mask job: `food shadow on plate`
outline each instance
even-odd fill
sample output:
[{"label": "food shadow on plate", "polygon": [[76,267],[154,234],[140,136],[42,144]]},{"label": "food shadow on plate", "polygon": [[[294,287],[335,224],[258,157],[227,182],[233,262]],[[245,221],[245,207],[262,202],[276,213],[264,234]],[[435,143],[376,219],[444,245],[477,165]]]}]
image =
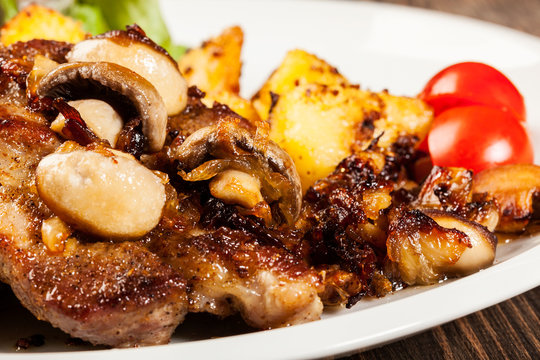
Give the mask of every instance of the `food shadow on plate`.
[{"label": "food shadow on plate", "polygon": [[[46,322],[37,320],[30,312],[23,307],[13,293],[8,285],[0,283],[0,317],[1,321],[0,332],[0,354],[13,353],[36,353],[55,352],[101,350],[107,348],[102,346],[93,346],[89,343],[81,340],[72,338],[60,330],[55,328]],[[234,316],[224,319],[220,319],[216,316],[204,313],[192,313],[187,315],[185,322],[179,325],[171,340],[172,343],[202,340],[237,335],[253,332],[257,330],[247,326],[240,316]]]},{"label": "food shadow on plate", "polygon": [[39,320],[21,305],[19,301],[15,296],[8,285],[0,283],[0,317],[1,321],[0,332],[0,355],[4,353],[37,353],[63,351],[78,351],[98,349],[104,349],[104,347],[96,347],[79,339],[75,339],[56,328],[52,327],[49,323]]}]

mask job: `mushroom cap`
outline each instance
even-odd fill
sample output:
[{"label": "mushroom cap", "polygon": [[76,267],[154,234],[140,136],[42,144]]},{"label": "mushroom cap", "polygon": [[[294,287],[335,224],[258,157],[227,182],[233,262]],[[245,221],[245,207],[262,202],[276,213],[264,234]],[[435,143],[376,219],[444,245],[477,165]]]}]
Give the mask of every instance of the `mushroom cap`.
[{"label": "mushroom cap", "polygon": [[115,30],[77,43],[66,56],[68,62],[87,62],[104,61],[114,63],[125,67],[139,74],[151,83],[162,97],[168,115],[174,115],[179,113],[185,108],[187,101],[187,83],[181,74],[176,63],[164,49],[160,47],[147,37],[141,29],[135,26],[130,26],[127,31]]},{"label": "mushroom cap", "polygon": [[105,101],[121,114],[125,121],[136,116],[140,116],[142,123],[142,130],[147,140],[147,150],[151,152],[159,151],[163,147],[166,136],[167,112],[163,100],[153,85],[135,72],[117,64],[105,62],[74,62],[60,65],[42,78],[36,86],[36,94],[41,97],[64,98],[68,100],[73,100],[93,98]]},{"label": "mushroom cap", "polygon": [[293,224],[298,217],[301,209],[302,199],[302,191],[300,179],[293,162],[290,156],[276,144],[267,138],[260,138],[255,134],[239,126],[233,121],[222,120],[218,124],[200,129],[188,137],[179,147],[174,149],[172,156],[178,163],[184,180],[191,181],[198,181],[207,180],[218,174],[231,169],[245,172],[259,179],[263,196],[268,203],[277,202],[280,211],[285,221],[289,224]]}]

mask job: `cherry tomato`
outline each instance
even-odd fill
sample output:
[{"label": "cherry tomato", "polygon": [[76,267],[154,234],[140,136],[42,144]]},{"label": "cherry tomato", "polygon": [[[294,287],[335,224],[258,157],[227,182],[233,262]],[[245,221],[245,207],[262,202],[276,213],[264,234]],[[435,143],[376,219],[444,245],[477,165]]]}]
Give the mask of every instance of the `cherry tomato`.
[{"label": "cherry tomato", "polygon": [[518,163],[533,163],[533,149],[532,144],[523,125],[514,119],[509,113],[486,106],[467,106],[449,109],[435,118],[428,139],[429,151],[434,165],[445,166],[463,167],[477,172],[487,168],[505,164]]},{"label": "cherry tomato", "polygon": [[496,69],[486,64],[474,62],[463,62],[447,67],[434,76],[418,96],[434,108],[435,116],[450,108],[462,106],[477,105],[485,105],[509,112],[520,121],[525,121],[526,115],[524,101],[522,95],[508,78]]}]

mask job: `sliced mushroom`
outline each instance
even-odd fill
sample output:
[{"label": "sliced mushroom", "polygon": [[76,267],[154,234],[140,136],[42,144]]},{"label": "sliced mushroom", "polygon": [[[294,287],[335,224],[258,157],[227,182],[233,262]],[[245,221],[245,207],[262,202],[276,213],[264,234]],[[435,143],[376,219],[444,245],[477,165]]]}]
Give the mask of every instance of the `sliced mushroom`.
[{"label": "sliced mushroom", "polygon": [[[77,110],[84,121],[90,130],[101,139],[107,140],[112,147],[115,147],[119,135],[123,126],[123,121],[119,114],[108,104],[104,101],[93,99],[87,99],[83,100],[79,100],[69,101],[68,104]],[[65,117],[60,113],[50,126],[52,130],[60,134],[61,134],[64,127]]]},{"label": "sliced mushroom", "polygon": [[456,275],[460,276],[470,274],[487,267],[493,263],[495,256],[497,243],[497,239],[495,235],[484,227],[476,223],[455,215],[446,212],[434,210],[426,211],[424,213],[436,221],[438,225],[448,229],[455,229],[467,235],[470,243],[470,247],[466,248],[457,262],[451,265],[445,270],[447,274]]},{"label": "sliced mushroom", "polygon": [[102,100],[108,103],[120,113],[125,120],[140,116],[142,122],[142,130],[147,139],[147,145],[148,151],[153,152],[159,151],[163,146],[166,136],[167,114],[162,98],[154,87],[146,80],[133,71],[116,64],[104,62],[88,62],[86,63],[72,63],[62,64],[41,78],[36,87],[36,94],[41,97],[64,98],[68,100],[73,100],[94,98]]},{"label": "sliced mushroom", "polygon": [[165,190],[162,180],[132,157],[119,151],[102,148],[92,149],[72,146],[68,143],[56,152],[43,158],[36,169],[36,184],[39,195],[45,203],[59,218],[78,230],[101,237],[121,240],[139,237],[147,233],[159,222],[165,202]]},{"label": "sliced mushroom", "polygon": [[258,136],[241,127],[234,121],[221,120],[218,124],[200,129],[192,134],[179,146],[171,149],[170,157],[178,161],[180,173],[185,181],[199,181],[212,179],[220,174],[229,174],[222,181],[232,182],[230,170],[239,171],[235,174],[248,174],[235,177],[234,181],[238,184],[248,180],[243,188],[250,198],[245,201],[234,201],[240,205],[253,204],[253,180],[260,182],[260,191],[266,203],[271,206],[277,205],[276,209],[283,219],[273,219],[276,223],[284,220],[289,224],[293,224],[299,214],[302,200],[302,193],[300,180],[290,156],[273,142],[263,137]]},{"label": "sliced mushroom", "polygon": [[493,199],[497,202],[499,209],[500,220],[496,228],[497,231],[506,232],[519,232],[523,231],[533,217],[536,199],[540,193],[540,166],[529,164],[516,164],[514,165],[506,165],[493,168],[482,171],[474,176],[473,189],[473,193],[483,195],[489,199]]},{"label": "sliced mushroom", "polygon": [[454,213],[485,226],[492,232],[495,228],[499,220],[498,208],[495,202],[488,198],[477,194],[473,194],[473,176],[471,171],[463,168],[449,167],[441,167],[435,166],[422,185],[421,189],[417,198],[412,205],[417,208],[422,209],[436,209]]},{"label": "sliced mushroom", "polygon": [[398,276],[407,284],[432,284],[451,276],[460,276],[469,274],[491,265],[494,259],[497,241],[495,236],[484,227],[457,215],[437,210],[428,210],[424,213],[417,210],[407,211],[391,225],[387,244],[388,256]]},{"label": "sliced mushroom", "polygon": [[426,207],[443,209],[447,211],[456,211],[463,208],[472,201],[472,195],[471,191],[472,183],[472,171],[463,168],[447,167],[443,168],[439,167],[434,167],[430,174],[424,182],[418,197],[417,204]]},{"label": "sliced mushroom", "polygon": [[112,31],[96,37],[77,43],[66,57],[69,62],[92,62],[103,61],[118,64],[135,72],[151,83],[157,90],[163,99],[168,115],[178,114],[185,108],[187,100],[187,83],[181,74],[176,63],[165,50],[149,39],[139,27],[133,26],[124,31]]}]

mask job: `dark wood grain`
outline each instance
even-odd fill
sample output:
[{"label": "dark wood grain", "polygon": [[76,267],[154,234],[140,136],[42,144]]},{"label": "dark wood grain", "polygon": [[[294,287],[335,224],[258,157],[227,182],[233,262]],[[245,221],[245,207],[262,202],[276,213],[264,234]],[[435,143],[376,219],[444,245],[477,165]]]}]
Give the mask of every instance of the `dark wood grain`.
[{"label": "dark wood grain", "polygon": [[345,358],[342,360],[403,359],[417,359],[421,358],[444,359],[540,359],[540,286],[530,291],[499,304],[420,334],[388,345]]},{"label": "dark wood grain", "polygon": [[[449,323],[403,340],[342,359],[346,360],[391,359],[522,359],[540,359],[540,286],[530,291],[499,304]],[[540,0],[376,0],[374,1],[426,8],[475,18],[496,23],[540,36]],[[440,304],[442,308],[452,304]]]}]

